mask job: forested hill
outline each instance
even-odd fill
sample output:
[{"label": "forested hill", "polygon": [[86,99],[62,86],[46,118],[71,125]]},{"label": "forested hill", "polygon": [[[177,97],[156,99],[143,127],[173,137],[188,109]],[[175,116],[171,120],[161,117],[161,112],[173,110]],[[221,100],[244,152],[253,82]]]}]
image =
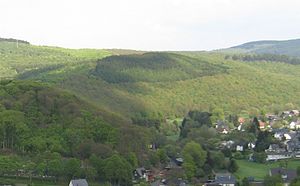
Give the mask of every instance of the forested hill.
[{"label": "forested hill", "polygon": [[56,47],[38,46],[19,43],[17,47],[15,42],[2,41],[0,45],[0,79],[12,79],[29,80],[45,82],[54,87],[58,87],[89,103],[99,110],[104,110],[107,115],[114,114],[127,119],[127,123],[134,117],[141,115],[170,117],[175,116],[183,116],[192,109],[207,110],[217,107],[227,112],[237,112],[256,113],[262,110],[279,110],[284,109],[286,105],[300,106],[298,99],[300,90],[300,67],[299,62],[292,57],[269,55],[254,55],[226,54],[215,52],[147,52],[126,50],[68,49]]},{"label": "forested hill", "polygon": [[227,68],[221,65],[212,64],[206,61],[182,55],[169,53],[161,53],[158,52],[154,53],[146,53],[139,55],[130,55],[112,56],[101,59],[98,63],[94,74],[100,77],[104,80],[110,83],[123,83],[146,82],[163,82],[167,81],[169,82],[182,80],[193,79],[198,77],[211,76],[216,75],[220,73],[226,73]]},{"label": "forested hill", "polygon": [[230,52],[234,52],[232,53],[239,52],[253,53],[262,54],[270,54],[287,55],[291,56],[300,57],[300,39],[295,39],[293,40],[275,41],[271,40],[261,41],[256,41],[247,43],[233,47],[226,49],[220,51]]},{"label": "forested hill", "polygon": [[[39,83],[28,81],[1,81],[0,86],[0,136],[1,146],[0,151],[9,150],[13,152],[35,154],[47,151],[59,153],[63,156],[72,156],[84,158],[92,153],[112,153],[116,151],[122,154],[131,152],[140,153],[145,150],[151,139],[148,134],[146,129],[138,128],[125,122],[116,115],[109,114],[92,106],[73,95],[64,91]],[[88,142],[96,151],[91,152],[87,149],[80,146]],[[137,140],[138,142],[132,140]]]}]

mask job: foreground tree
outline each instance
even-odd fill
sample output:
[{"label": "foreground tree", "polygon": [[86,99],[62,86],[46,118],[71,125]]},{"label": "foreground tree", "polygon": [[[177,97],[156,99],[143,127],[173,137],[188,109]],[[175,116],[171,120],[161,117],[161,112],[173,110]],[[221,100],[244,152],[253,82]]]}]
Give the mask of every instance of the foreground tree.
[{"label": "foreground tree", "polygon": [[234,173],[238,170],[239,167],[238,166],[237,162],[233,159],[232,158],[229,162],[228,167],[229,168],[227,168],[229,172]]},{"label": "foreground tree", "polygon": [[129,162],[128,162],[122,157],[118,155],[114,155],[111,157],[106,159],[104,163],[104,170],[105,178],[110,181],[112,185],[122,185],[127,186],[132,185],[132,172],[133,168],[131,166]]},{"label": "foreground tree", "polygon": [[269,175],[265,177],[264,180],[264,186],[275,186],[279,185],[278,186],[283,184],[283,180],[282,180],[281,176],[269,176]]},{"label": "foreground tree", "polygon": [[193,141],[187,143],[182,151],[184,160],[183,166],[186,172],[186,176],[190,179],[196,176],[197,172],[201,172],[201,171],[206,160],[207,154],[207,152],[202,149],[201,145]]}]

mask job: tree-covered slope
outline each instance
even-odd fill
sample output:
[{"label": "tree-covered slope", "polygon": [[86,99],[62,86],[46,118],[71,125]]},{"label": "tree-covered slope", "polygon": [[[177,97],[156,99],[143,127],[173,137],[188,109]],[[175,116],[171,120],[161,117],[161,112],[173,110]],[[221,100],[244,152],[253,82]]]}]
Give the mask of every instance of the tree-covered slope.
[{"label": "tree-covered slope", "polygon": [[[138,128],[128,123],[118,116],[96,108],[85,102],[76,96],[61,90],[44,84],[28,81],[9,81],[0,81],[0,136],[1,146],[0,151],[6,150],[10,150],[17,153],[24,153],[35,154],[47,151],[60,153],[63,156],[73,156],[83,158],[81,153],[93,153],[82,149],[82,144],[87,143],[95,145],[93,150],[104,148],[101,152],[92,152],[95,153],[108,153],[119,152],[122,154],[132,152],[138,153],[145,152],[151,139],[146,129]],[[128,134],[139,137],[138,143],[135,138],[129,138]]]},{"label": "tree-covered slope", "polygon": [[217,74],[226,72],[226,68],[221,65],[212,64],[206,61],[201,60],[197,59],[178,54],[153,52],[154,53],[146,53],[139,55],[130,55],[112,56],[101,59],[98,63],[94,75],[98,76],[109,83],[123,83],[146,82],[168,82],[191,79],[199,77],[216,75]]},{"label": "tree-covered slope", "polygon": [[22,79],[23,78],[37,77],[42,78],[45,74],[52,75],[57,77],[59,76],[63,76],[67,73],[77,68],[81,68],[84,66],[89,65],[91,61],[111,55],[112,53],[104,50],[88,49],[67,49],[55,47],[51,47],[30,45],[29,43],[17,41],[12,39],[2,39],[0,42],[0,79],[7,78],[15,78],[20,75]]},{"label": "tree-covered slope", "polygon": [[[131,63],[125,62],[110,74],[105,75],[95,73],[99,67],[103,68],[116,69],[116,63],[122,63],[119,61],[100,61],[94,72],[92,69],[90,77],[82,74],[71,76],[63,81],[60,86],[77,93],[77,94],[90,100],[96,104],[125,115],[134,115],[139,112],[144,111],[166,115],[183,115],[193,109],[207,110],[217,107],[222,108],[226,111],[231,112],[239,112],[248,111],[253,113],[265,109],[265,110],[283,108],[287,105],[292,105],[299,106],[298,96],[300,96],[299,75],[300,66],[282,63],[255,61],[248,63],[242,61],[229,59],[225,60],[224,54],[213,53],[181,52],[179,56],[186,56],[183,58],[191,59],[195,63],[200,63],[193,66],[189,69],[191,73],[187,76],[183,76],[179,73],[170,73],[169,69],[176,70],[171,68],[164,71],[160,69],[155,72],[155,78],[150,77],[145,71],[143,65],[138,63],[143,60]],[[210,67],[215,72],[216,66],[219,73],[214,73],[207,76],[194,76],[194,72],[200,71],[203,64]],[[122,74],[122,68],[131,79],[124,84],[122,77],[120,82],[109,82],[107,78],[121,77],[118,75]],[[166,77],[173,79],[165,80]],[[129,65],[124,68],[124,64]],[[154,67],[148,68],[149,71]],[[143,58],[143,55],[138,57]]]},{"label": "tree-covered slope", "polygon": [[270,40],[262,41],[256,41],[247,43],[240,45],[227,49],[222,50],[220,51],[230,52],[234,52],[232,53],[239,52],[255,53],[260,54],[269,54],[288,55],[298,57],[300,57],[300,39],[293,39],[295,40],[275,41]]},{"label": "tree-covered slope", "polygon": [[[281,56],[277,62],[260,59],[261,55],[251,56],[242,56],[242,58],[233,59],[233,55],[226,59],[227,54],[202,52],[153,52],[147,53],[139,51],[105,50],[76,50],[52,47],[44,47],[21,43],[17,44],[13,41],[0,41],[0,48],[0,73],[2,77],[36,80],[51,83],[51,86],[57,86],[79,97],[97,108],[105,110],[108,115],[112,113],[124,116],[128,119],[138,114],[146,112],[152,115],[177,115],[182,116],[192,109],[208,110],[215,107],[219,107],[229,112],[240,112],[244,110],[252,112],[257,112],[262,109],[281,107],[288,105],[300,106],[298,100],[300,89],[299,83],[300,67],[297,63],[281,63],[280,59],[286,59]],[[250,58],[251,62],[245,61],[244,57]]]}]

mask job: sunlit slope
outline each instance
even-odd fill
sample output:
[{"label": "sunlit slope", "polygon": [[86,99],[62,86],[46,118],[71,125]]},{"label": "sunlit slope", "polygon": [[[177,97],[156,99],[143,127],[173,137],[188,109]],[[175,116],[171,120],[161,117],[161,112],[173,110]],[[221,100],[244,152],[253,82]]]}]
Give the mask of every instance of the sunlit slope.
[{"label": "sunlit slope", "polygon": [[[141,111],[156,112],[160,112],[166,115],[182,115],[191,109],[197,109],[208,110],[215,107],[220,107],[227,111],[241,112],[244,110],[251,112],[258,112],[263,109],[275,109],[279,107],[285,107],[286,104],[291,103],[295,105],[299,105],[300,88],[299,84],[300,66],[280,63],[256,62],[250,63],[228,60],[224,60],[223,54],[199,53],[183,53],[183,55],[164,53],[152,53],[148,55],[168,56],[167,60],[164,60],[157,64],[151,59],[149,63],[145,62],[150,57],[146,55],[136,56],[125,56],[123,65],[120,58],[110,58],[99,61],[97,66],[88,77],[83,75],[76,75],[64,81],[61,86],[93,101],[93,103],[100,105],[120,113],[131,115]],[[134,59],[131,63],[127,60],[132,58]],[[142,58],[140,61],[134,58]]]},{"label": "sunlit slope", "polygon": [[51,47],[37,46],[23,43],[0,41],[0,78],[14,78],[21,75],[21,78],[27,78],[41,75],[43,72],[44,76],[47,73],[56,75],[61,74],[84,65],[94,60],[105,57],[111,55],[111,53],[107,51],[103,50],[89,49],[81,49],[77,50],[73,49],[67,49],[55,47]]}]

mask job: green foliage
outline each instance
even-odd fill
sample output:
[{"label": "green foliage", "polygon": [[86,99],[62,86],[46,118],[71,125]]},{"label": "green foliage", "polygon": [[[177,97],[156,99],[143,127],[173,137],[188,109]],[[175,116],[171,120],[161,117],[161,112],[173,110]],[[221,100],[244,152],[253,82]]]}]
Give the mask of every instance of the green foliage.
[{"label": "green foliage", "polygon": [[156,153],[157,153],[158,157],[159,157],[160,163],[166,163],[168,159],[168,157],[166,151],[163,149],[158,149]]},{"label": "green foliage", "polygon": [[264,185],[267,186],[273,186],[282,185],[283,183],[283,181],[280,175],[276,176],[269,176],[269,175],[265,177],[264,180]]},{"label": "green foliage", "polygon": [[268,147],[269,149],[270,144],[275,141],[274,136],[273,138],[273,133],[266,131],[260,131],[257,138],[255,149],[255,151],[260,152],[264,152]]},{"label": "green foliage", "polygon": [[242,186],[250,186],[250,183],[248,177],[244,177],[242,180]]},{"label": "green foliage", "polygon": [[265,163],[266,161],[267,156],[265,152],[254,152],[253,155],[252,159],[253,158],[255,162],[261,163]]},{"label": "green foliage", "polygon": [[68,160],[65,163],[64,167],[63,171],[64,169],[64,174],[70,179],[74,178],[75,176],[80,174],[80,169],[81,165],[80,160],[79,160],[75,158],[72,158]]},{"label": "green foliage", "polygon": [[211,118],[210,120],[211,114],[207,112],[194,111],[190,111],[187,116],[188,117],[185,117],[182,123],[180,134],[180,136],[184,138],[187,137],[188,134],[192,128],[199,128],[203,126],[206,126],[211,127],[212,125]]},{"label": "green foliage", "polygon": [[[224,55],[215,53],[195,52],[159,53],[147,53],[132,51],[118,51],[90,50],[86,49],[76,50],[53,47],[43,47],[19,43],[18,48],[15,42],[2,41],[0,45],[0,78],[10,78],[33,79],[53,83],[91,102],[104,110],[120,114],[130,118],[135,117],[136,113],[142,112],[151,113],[159,111],[164,116],[184,115],[190,110],[209,110],[213,108],[221,108],[225,113],[229,111],[238,113],[242,110],[260,110],[264,107],[268,110],[272,109],[283,110],[286,103],[291,103],[296,107],[300,105],[297,100],[299,96],[299,66],[280,63],[262,62],[241,63],[240,61],[234,61],[224,60]],[[135,55],[115,56],[96,63],[97,60],[115,54],[122,54],[123,52]],[[108,83],[110,78],[126,82],[128,83]],[[111,72],[109,76],[104,75]],[[287,90],[282,92],[277,90]]]},{"label": "green foliage", "polygon": [[212,113],[211,120],[214,125],[218,120],[223,121],[225,120],[225,117],[223,109],[219,108],[214,108],[212,111]]},{"label": "green foliage", "polygon": [[0,39],[0,58],[2,63],[0,65],[0,79],[5,78],[13,78],[18,76],[21,78],[38,78],[43,79],[47,77],[47,81],[51,76],[55,79],[60,79],[61,77],[65,77],[68,72],[66,71],[72,71],[78,67],[82,67],[90,64],[86,62],[88,61],[95,60],[111,55],[111,53],[107,51],[102,50],[84,49],[77,50],[71,49],[67,49],[55,47],[50,47],[38,46],[30,45],[27,41],[18,40],[18,45],[15,39]]},{"label": "green foliage", "polygon": [[105,160],[103,169],[105,177],[108,180],[114,185],[122,185],[126,186],[128,185],[132,185],[132,181],[131,180],[133,168],[131,166],[125,159],[120,156],[116,155],[114,155],[109,158]]},{"label": "green foliage", "polygon": [[192,142],[188,142],[184,147],[182,152],[184,160],[183,167],[184,168],[186,172],[186,176],[190,179],[195,176],[196,176],[197,172],[202,168],[206,160],[207,154],[198,143],[191,141]]},{"label": "green foliage", "polygon": [[233,159],[232,158],[229,162],[228,167],[227,168],[229,172],[233,173],[237,172],[239,168],[237,162]]},{"label": "green foliage", "polygon": [[[90,106],[77,98],[71,95],[37,83],[25,82],[13,82],[3,82],[0,86],[0,91],[2,95],[0,99],[0,103],[4,105],[4,109],[0,114],[0,138],[3,149],[7,148],[15,150],[21,150],[31,153],[43,152],[49,150],[53,152],[57,152],[70,154],[74,151],[74,147],[79,145],[84,139],[92,139],[95,143],[99,143],[115,145],[118,141],[118,129],[103,121],[103,119],[95,114],[92,114],[92,110]],[[89,117],[85,114],[90,112]]]},{"label": "green foliage", "polygon": [[[104,179],[111,182],[118,182],[130,185],[132,168],[138,166],[138,162],[148,157],[147,146],[156,140],[151,136],[150,129],[124,123],[115,123],[111,124],[106,121],[113,121],[97,109],[86,102],[71,94],[44,84],[30,81],[0,81],[0,104],[3,106],[0,112],[0,132],[1,151],[6,151],[20,155],[23,160],[11,159],[3,156],[2,165],[0,160],[2,174],[15,175],[17,170],[25,167],[27,174],[38,176],[42,176],[46,175],[51,176],[58,182],[60,178],[65,179],[70,179],[74,177],[87,177],[93,180],[96,178],[100,179]],[[120,163],[119,159],[123,164],[119,165],[121,178],[109,177],[113,175],[105,175],[104,170],[112,169],[116,164],[113,164],[114,159],[108,159],[112,157],[116,158],[116,162]],[[93,167],[88,167],[84,164],[80,162],[89,158]],[[158,154],[162,162],[166,161],[165,153],[163,150]],[[29,161],[26,165],[22,165],[25,161]],[[117,157],[113,155],[118,153]],[[26,153],[29,157],[24,156]]]},{"label": "green foliage", "polygon": [[291,181],[290,186],[296,186],[300,185],[300,179],[298,176],[296,179],[292,180],[292,183]]},{"label": "green foliage", "polygon": [[216,169],[214,170],[226,169],[227,167],[224,154],[222,152],[216,151],[209,151],[207,155],[208,156],[207,158],[207,162],[211,168]]},{"label": "green foliage", "polygon": [[8,174],[12,174],[16,172],[20,168],[21,162],[17,157],[11,156],[0,156],[0,173],[1,175]]},{"label": "green foliage", "polygon": [[[243,63],[239,61],[224,61],[224,56],[219,54],[199,53],[179,53],[194,58],[200,61],[204,61],[212,65],[221,65],[227,69],[225,73],[221,73],[209,76],[195,77],[188,79],[167,81],[159,76],[150,80],[144,80],[147,76],[147,71],[138,76],[137,79],[126,83],[111,83],[94,73],[82,72],[72,73],[63,81],[59,85],[94,103],[103,108],[132,118],[136,117],[136,113],[145,112],[151,114],[159,111],[164,116],[183,116],[190,110],[211,110],[211,108],[220,108],[226,113],[233,113],[240,114],[241,111],[246,111],[248,115],[258,112],[262,109],[270,111],[281,110],[286,110],[285,103],[293,103],[295,108],[300,105],[298,99],[300,90],[299,86],[300,80],[299,76],[300,66],[281,63],[263,62],[259,62]],[[120,73],[123,71],[113,61],[111,65],[108,61],[105,65],[110,65],[117,69],[114,73]],[[140,71],[141,66],[137,69],[129,65],[128,68],[132,71]],[[158,72],[165,73],[164,76],[169,76],[170,72],[162,70],[158,70]],[[133,77],[137,77],[132,73],[125,73]],[[176,72],[176,77],[180,75]],[[283,92],[278,90],[287,90]]]},{"label": "green foliage", "polygon": [[208,76],[226,72],[226,68],[220,65],[211,64],[201,60],[177,54],[167,53],[146,53],[141,55],[131,55],[113,56],[105,58],[99,61],[96,68],[94,74],[100,77],[104,80],[110,83],[122,83],[145,82],[169,82],[190,79],[198,77]]},{"label": "green foliage", "polygon": [[248,62],[259,61],[277,62],[279,62],[291,64],[296,65],[300,64],[300,59],[298,58],[293,58],[286,55],[282,55],[268,54],[263,54],[257,55],[251,54],[253,55],[233,55],[232,58],[234,60],[239,60]]}]

